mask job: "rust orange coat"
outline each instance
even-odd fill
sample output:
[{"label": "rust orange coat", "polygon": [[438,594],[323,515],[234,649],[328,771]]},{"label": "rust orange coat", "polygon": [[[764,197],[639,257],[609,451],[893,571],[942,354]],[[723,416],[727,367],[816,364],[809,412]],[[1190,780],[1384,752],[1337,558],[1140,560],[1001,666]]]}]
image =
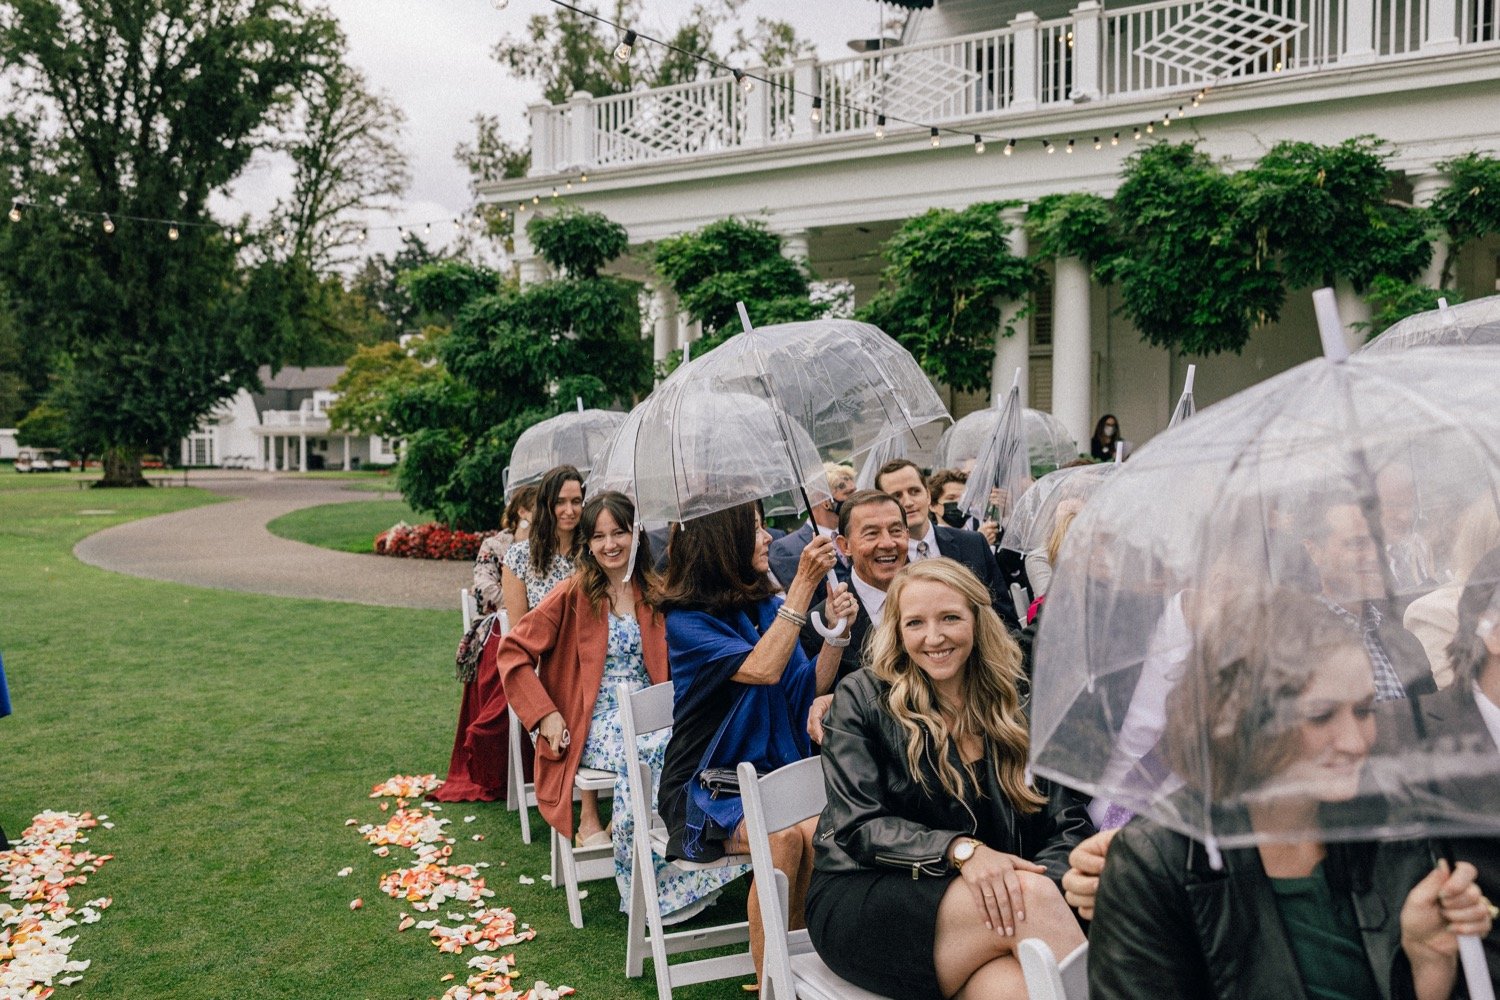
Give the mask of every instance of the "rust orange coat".
[{"label": "rust orange coat", "polygon": [[[538,808],[550,826],[571,839],[574,829],[572,786],[586,744],[593,711],[602,682],[608,643],[608,620],[587,599],[576,576],[558,586],[511,630],[500,646],[497,664],[506,697],[527,731],[535,730],[542,719],[555,710],[561,714],[572,739],[560,758],[545,740],[537,740],[535,764],[535,783]],[[646,670],[653,685],[669,679],[664,616],[648,605],[637,587],[635,608]],[[486,708],[470,727],[470,735],[497,724],[506,709],[499,705],[493,714]]]}]

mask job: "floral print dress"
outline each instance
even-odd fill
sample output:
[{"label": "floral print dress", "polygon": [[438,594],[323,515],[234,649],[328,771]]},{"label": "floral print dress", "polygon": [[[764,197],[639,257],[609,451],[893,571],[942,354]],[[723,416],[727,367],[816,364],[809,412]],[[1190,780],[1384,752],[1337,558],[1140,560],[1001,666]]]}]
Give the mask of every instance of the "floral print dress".
[{"label": "floral print dress", "polygon": [[[609,634],[603,680],[595,704],[581,766],[616,772],[612,824],[617,884],[621,895],[621,911],[626,910],[630,894],[633,819],[630,811],[625,744],[616,687],[623,682],[633,692],[651,685],[644,663],[639,625],[635,617],[622,617],[609,613]],[[658,895],[663,916],[683,910],[749,871],[750,865],[738,865],[704,871],[685,871],[654,852]],[[639,737],[640,759],[650,765],[654,777],[659,778],[671,729],[663,729]],[[656,803],[657,788],[653,787],[650,798],[653,809]]]},{"label": "floral print dress", "polygon": [[[503,563],[525,586],[529,608],[534,608],[557,586],[573,574],[575,568],[574,561],[569,557],[560,553],[555,553],[546,573],[536,574],[531,565],[529,539],[511,544],[503,556]],[[510,622],[511,627],[518,623]]]}]

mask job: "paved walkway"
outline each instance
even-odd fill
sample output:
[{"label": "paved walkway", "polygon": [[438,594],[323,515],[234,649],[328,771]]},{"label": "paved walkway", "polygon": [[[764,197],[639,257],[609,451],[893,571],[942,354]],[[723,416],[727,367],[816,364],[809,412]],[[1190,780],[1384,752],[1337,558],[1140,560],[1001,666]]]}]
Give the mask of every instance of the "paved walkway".
[{"label": "paved walkway", "polygon": [[283,477],[268,473],[216,473],[191,476],[190,484],[230,498],[224,502],[121,524],[89,536],[75,546],[74,555],[87,564],[124,574],[218,589],[388,606],[453,610],[457,622],[459,589],[472,583],[470,563],[403,559],[337,552],[273,536],[265,524],[293,510],[325,504],[379,499],[381,494],[343,489],[339,481]]}]

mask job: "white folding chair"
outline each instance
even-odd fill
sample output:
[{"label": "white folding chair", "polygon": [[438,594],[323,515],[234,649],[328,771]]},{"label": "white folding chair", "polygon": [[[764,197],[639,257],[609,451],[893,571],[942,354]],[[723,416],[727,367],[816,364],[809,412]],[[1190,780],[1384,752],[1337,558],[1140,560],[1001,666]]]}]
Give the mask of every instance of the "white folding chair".
[{"label": "white folding chair", "polygon": [[1049,944],[1037,939],[1024,939],[1018,945],[1017,952],[1027,988],[1029,1000],[1088,1000],[1087,962],[1087,943],[1080,945],[1059,964]]},{"label": "white folding chair", "polygon": [[463,623],[463,630],[466,635],[474,620],[478,617],[477,603],[469,588],[462,588],[460,592],[460,600]]},{"label": "white folding chair", "polygon": [[[569,918],[574,928],[581,929],[583,925],[579,882],[613,879],[615,875],[613,843],[590,847],[575,848],[571,842],[554,828],[551,832],[551,871],[553,888],[557,888],[560,884],[566,888]],[[573,799],[577,800],[583,791],[597,792],[603,797],[612,797],[615,778],[614,772],[580,766],[575,776]]]},{"label": "white folding chair", "polygon": [[761,1000],[879,1000],[879,996],[847,982],[831,971],[814,951],[807,930],[789,931],[788,877],[773,866],[769,836],[821,813],[827,798],[820,757],[811,757],[781,768],[760,778],[751,763],[743,762],[737,766],[752,859],[765,938],[761,991]]},{"label": "white folding chair", "polygon": [[1018,616],[1019,621],[1022,627],[1026,625],[1030,602],[1027,591],[1018,583],[1011,583],[1010,588],[1010,595]]},{"label": "white folding chair", "polygon": [[[528,808],[536,807],[535,785],[526,781],[521,751],[522,741],[525,736],[525,729],[512,707],[509,711],[508,758],[508,771],[506,805],[508,811],[518,811],[523,843],[529,845],[532,841]],[[509,632],[510,626],[507,613],[503,609],[498,612],[500,632],[502,636]]]},{"label": "white folding chair", "polygon": [[[724,956],[669,963],[668,956],[748,942],[748,921],[666,933],[663,928],[652,849],[664,854],[669,837],[665,825],[649,804],[653,778],[650,765],[640,760],[638,737],[672,726],[673,690],[670,681],[634,692],[621,684],[618,689],[628,766],[630,807],[634,823],[631,884],[626,949],[626,976],[640,978],[648,951],[653,961],[658,1000],[671,1000],[673,988],[754,974],[754,964],[748,949]],[[673,862],[682,870],[703,870],[743,864],[749,860],[745,855],[727,855],[719,861],[701,864],[683,861]]]}]

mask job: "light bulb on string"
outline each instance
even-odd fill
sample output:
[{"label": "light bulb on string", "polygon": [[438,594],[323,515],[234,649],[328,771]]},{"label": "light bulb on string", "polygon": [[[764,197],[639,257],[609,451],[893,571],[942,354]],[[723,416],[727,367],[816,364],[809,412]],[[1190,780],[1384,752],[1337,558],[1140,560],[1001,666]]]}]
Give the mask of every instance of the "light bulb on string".
[{"label": "light bulb on string", "polygon": [[498,214],[499,219],[503,221],[508,218],[508,211],[504,208],[500,208]]},{"label": "light bulb on string", "polygon": [[1074,152],[1075,146],[1075,140],[1070,138],[1068,141],[1066,148],[1066,153],[1071,154]]},{"label": "light bulb on string", "polygon": [[509,3],[509,0],[491,0],[491,4],[494,9],[498,11],[506,9]]},{"label": "light bulb on string", "polygon": [[809,117],[812,124],[820,124],[823,119],[823,98],[820,96],[814,96],[812,106]]},{"label": "light bulb on string", "polygon": [[1016,145],[1016,139],[1010,138],[1003,149],[1003,153],[1006,157],[1012,155]]},{"label": "light bulb on string", "polygon": [[1179,105],[1177,109],[1177,114],[1175,115],[1179,118],[1183,117],[1185,113],[1184,106]]},{"label": "light bulb on string", "polygon": [[20,223],[22,216],[21,201],[14,201],[8,215],[9,220],[13,223]]},{"label": "light bulb on string", "polygon": [[115,231],[116,227],[110,216],[106,213],[101,224],[101,228],[106,235],[112,235]]},{"label": "light bulb on string", "polygon": [[616,60],[622,63],[628,62],[632,54],[634,45],[637,39],[637,33],[633,30],[627,30],[622,40],[614,51],[614,56]]},{"label": "light bulb on string", "polygon": [[517,206],[517,215],[521,214],[525,212],[527,207],[525,202],[519,202]]},{"label": "light bulb on string", "polygon": [[1146,134],[1154,134],[1154,124],[1148,122],[1145,127]]},{"label": "light bulb on string", "polygon": [[877,117],[874,133],[875,139],[883,139],[886,134],[886,116],[880,113]]},{"label": "light bulb on string", "polygon": [[540,196],[534,194],[532,198],[532,205],[539,205],[540,201]]},{"label": "light bulb on string", "polygon": [[1142,133],[1141,127],[1136,126],[1133,131],[1133,139],[1137,141],[1140,140]]},{"label": "light bulb on string", "polygon": [[976,134],[974,137],[974,152],[977,154],[983,154],[986,150],[986,145],[981,136]]},{"label": "light bulb on string", "polygon": [[754,91],[755,83],[754,79],[747,74],[741,69],[737,68],[733,70],[733,76],[736,82],[744,94],[748,94]]},{"label": "light bulb on string", "polygon": [[588,176],[587,172],[583,172],[580,176],[580,183],[588,183]]},{"label": "light bulb on string", "polygon": [[238,229],[232,232],[232,241],[234,245],[239,246],[243,244],[243,235]]},{"label": "light bulb on string", "polygon": [[1095,136],[1093,142],[1093,147],[1096,151],[1102,149],[1102,143],[1100,137]]},{"label": "light bulb on string", "polygon": [[167,233],[168,239],[175,242],[180,238],[180,232],[178,228],[175,224],[169,226]]},{"label": "light bulb on string", "polygon": [[941,141],[939,128],[934,126],[930,130],[930,145],[935,148],[939,146]]},{"label": "light bulb on string", "polygon": [[1050,139],[1042,139],[1045,151],[1048,155],[1054,153],[1055,149],[1054,145],[1051,143]]},{"label": "light bulb on string", "polygon": [[1171,123],[1171,117],[1169,113],[1163,117],[1162,122],[1163,127],[1169,127]]},{"label": "light bulb on string", "polygon": [[366,242],[368,238],[368,232],[367,228],[362,228],[357,241],[362,244]]},{"label": "light bulb on string", "polygon": [[430,236],[432,231],[431,222],[424,224],[424,235]]},{"label": "light bulb on string", "polygon": [[[403,240],[406,238],[407,232],[404,226],[398,225],[397,230],[399,238]],[[278,235],[278,243],[283,242],[282,236]]]},{"label": "light bulb on string", "polygon": [[1192,106],[1197,107],[1200,105],[1201,99],[1201,94],[1195,94],[1191,100]]},{"label": "light bulb on string", "polygon": [[571,192],[573,188],[573,183],[571,179],[568,179],[565,183],[565,191]]},{"label": "light bulb on string", "polygon": [[1112,137],[1111,142],[1111,146],[1118,146],[1120,141],[1120,132],[1115,132]]}]

